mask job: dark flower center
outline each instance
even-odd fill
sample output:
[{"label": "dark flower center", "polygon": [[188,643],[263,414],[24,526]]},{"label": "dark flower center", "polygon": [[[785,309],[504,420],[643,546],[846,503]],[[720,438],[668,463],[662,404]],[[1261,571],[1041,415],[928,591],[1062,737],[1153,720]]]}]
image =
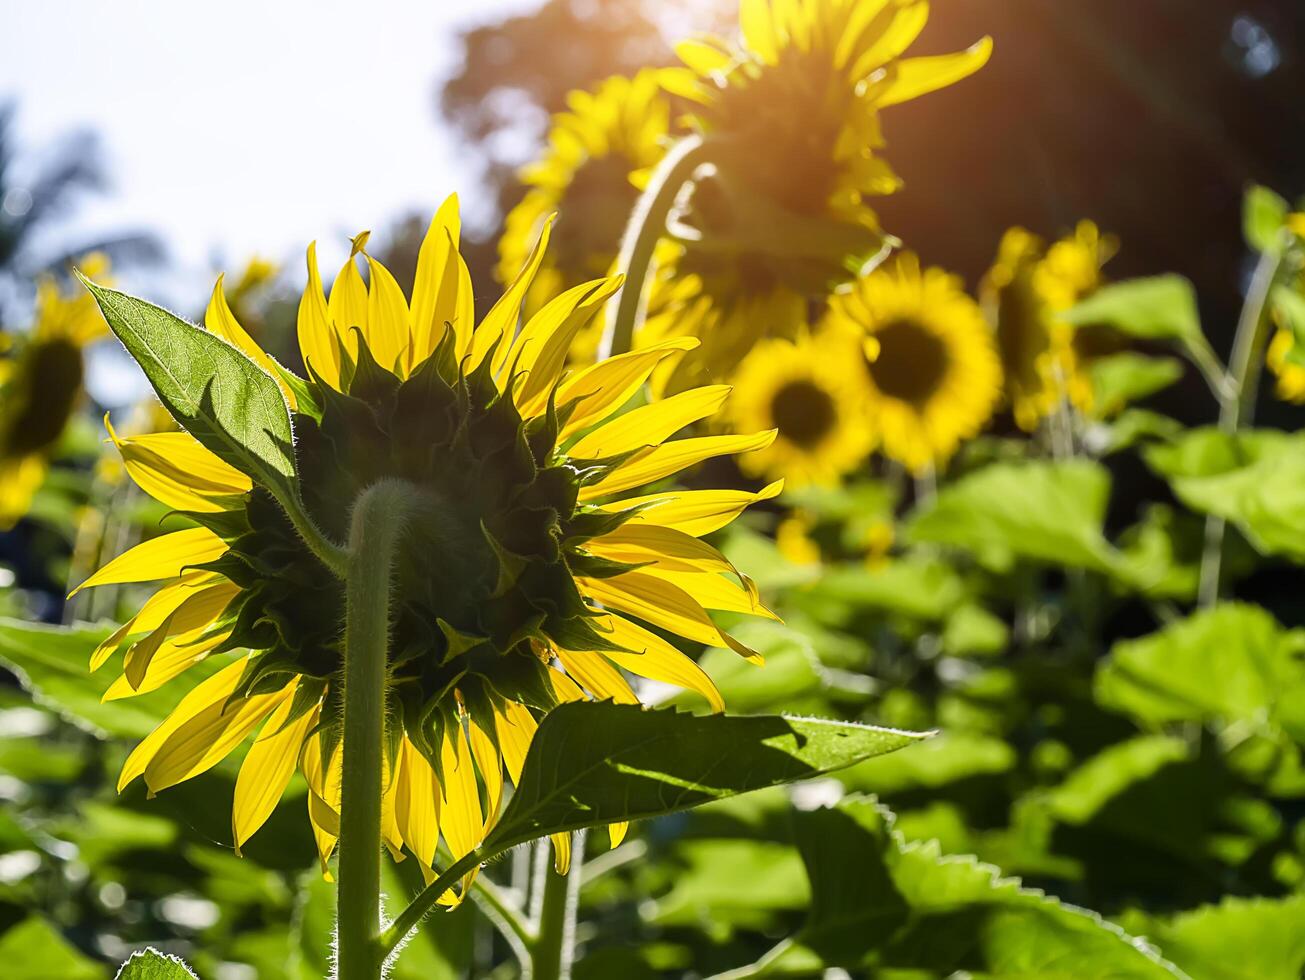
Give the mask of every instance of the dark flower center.
[{"label": "dark flower center", "polygon": [[803,448],[812,448],[821,442],[833,429],[837,421],[837,407],[827,391],[808,381],[792,381],[775,392],[771,402],[771,420],[783,438]]},{"label": "dark flower center", "polygon": [[946,374],[949,359],[947,349],[941,338],[915,321],[903,319],[891,322],[873,334],[880,344],[878,358],[866,364],[876,387],[887,396],[919,406],[923,405],[935,394]]}]

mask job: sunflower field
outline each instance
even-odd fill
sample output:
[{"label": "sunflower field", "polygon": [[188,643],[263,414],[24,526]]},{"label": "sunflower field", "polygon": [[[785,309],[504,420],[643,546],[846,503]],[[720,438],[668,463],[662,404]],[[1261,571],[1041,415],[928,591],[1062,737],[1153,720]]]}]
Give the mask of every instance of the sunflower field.
[{"label": "sunflower field", "polygon": [[[926,0],[741,0],[738,6],[549,3],[468,32],[444,111],[481,142],[491,194],[426,171],[435,210],[375,233],[309,232],[292,263],[241,260],[182,304],[141,268],[150,237],[108,236],[33,265],[31,229],[86,160],[25,183],[0,109],[0,970],[12,980],[393,980],[815,977],[1289,980],[1305,976],[1305,272],[1305,144],[1273,183],[1233,164],[1260,151],[1234,127],[1204,130],[1165,71],[1083,3],[931,6]],[[1009,98],[1040,104],[1031,37],[1005,28],[1023,16],[1049,19],[1226,169],[1202,186],[1221,222],[1157,218],[1182,167],[1120,195],[1087,136],[1061,148],[1091,161],[1073,188],[1048,148],[1061,137],[1012,108],[1004,131],[966,118],[968,88],[1003,70]],[[1305,20],[1267,2],[1268,20],[1230,12],[1217,47],[1253,79],[1279,77],[1305,58]],[[547,111],[523,166],[496,163],[500,119],[525,120],[527,89]],[[361,136],[327,133],[313,152],[359,155],[386,154],[382,108]],[[983,178],[1009,146],[1034,162],[1013,196]],[[127,404],[102,395],[105,364],[137,385]],[[213,119],[212,154],[239,131],[239,117]],[[1058,214],[1003,203],[1056,193]],[[1089,120],[1094,91],[1058,108]],[[281,195],[249,187],[269,216]]]}]

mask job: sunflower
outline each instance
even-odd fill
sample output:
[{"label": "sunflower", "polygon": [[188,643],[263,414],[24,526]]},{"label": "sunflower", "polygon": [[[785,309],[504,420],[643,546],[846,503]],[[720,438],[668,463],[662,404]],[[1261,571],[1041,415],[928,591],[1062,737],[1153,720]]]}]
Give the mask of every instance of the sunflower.
[{"label": "sunflower", "polygon": [[775,430],[776,438],[768,448],[740,459],[740,467],[751,476],[782,477],[793,485],[832,484],[866,458],[873,445],[862,407],[868,391],[854,359],[857,349],[842,336],[801,337],[798,341],[766,340],[757,344],[738,369],[728,411],[730,425],[744,428],[759,427]]},{"label": "sunflower", "polygon": [[[695,281],[697,288],[669,305],[667,316],[683,313],[686,333],[696,318],[695,301],[702,297],[716,311],[698,355],[685,359],[688,366],[723,351],[707,368],[717,376],[733,355],[734,344],[711,344],[713,331],[747,332],[749,305],[791,310],[859,272],[887,242],[868,199],[896,191],[902,183],[883,157],[879,111],[947,86],[978,70],[988,59],[992,43],[986,38],[964,52],[934,57],[901,58],[927,22],[929,4],[923,0],[741,0],[739,43],[712,37],[683,43],[676,50],[685,66],[666,72],[667,88],[692,102],[691,125],[711,141],[713,174],[697,181],[681,224],[691,229],[669,273],[671,279]],[[778,332],[791,335],[798,327],[786,321]]]},{"label": "sunflower", "polygon": [[[83,348],[107,334],[93,298],[83,291],[65,293],[50,276],[38,281],[34,328],[0,357],[0,529],[7,529],[25,515],[48,470],[51,455],[81,399],[84,373]],[[80,266],[102,275],[108,272],[108,260],[98,253],[83,257]]]},{"label": "sunflower", "polygon": [[[670,103],[660,87],[660,71],[646,68],[631,78],[616,76],[606,79],[591,91],[577,90],[568,94],[568,110],[554,115],[544,155],[521,171],[521,180],[528,189],[523,199],[508,213],[499,245],[498,278],[509,283],[521,268],[549,215],[558,214],[554,247],[539,271],[525,301],[525,314],[532,315],[551,295],[612,272],[627,217],[634,207],[647,171],[663,157],[670,126]],[[592,360],[598,336],[579,337],[571,353],[578,362]]]},{"label": "sunflower", "polygon": [[[727,391],[702,389],[613,416],[661,362],[693,346],[688,340],[630,353],[566,375],[566,348],[620,283],[608,277],[564,291],[516,330],[521,304],[544,258],[549,228],[501,299],[475,326],[468,270],[459,252],[457,202],[450,198],[436,216],[423,243],[411,302],[358,236],[327,300],[311,245],[297,331],[309,380],[286,375],[303,503],[327,535],[343,538],[352,500],[380,479],[402,478],[433,500],[431,515],[411,525],[397,555],[389,670],[383,833],[396,857],[410,852],[429,876],[441,834],[456,859],[475,847],[496,819],[506,776],[516,782],[539,718],[557,703],[591,697],[638,702],[624,671],[698,691],[716,711],[723,703],[709,677],[655,629],[760,660],[759,655],[712,622],[707,609],[769,616],[750,582],[700,537],[725,525],[753,501],[779,491],[672,490],[626,495],[707,458],[765,448],[774,433],[669,438],[720,408]],[[210,769],[262,726],[238,772],[232,818],[234,842],[240,848],[270,815],[297,767],[309,784],[308,813],[324,869],[337,839],[341,784],[341,586],[295,534],[270,494],[182,431],[121,438],[110,429],[130,476],[147,492],[197,525],[148,540],[107,564],[78,587],[151,580],[164,585],[92,655],[92,670],[122,653],[122,669],[105,698],[124,698],[154,690],[188,671],[199,680],[125,762],[118,788],[142,776],[151,795]],[[232,316],[219,283],[204,319],[207,327],[271,370],[280,372]],[[367,286],[356,262],[370,269]]]},{"label": "sunflower", "polygon": [[1059,316],[1100,287],[1104,280],[1102,269],[1118,248],[1115,239],[1101,234],[1094,222],[1081,221],[1073,233],[1047,247],[1040,238],[1021,228],[1010,229],[1002,238],[995,263],[984,279],[982,293],[996,326],[997,340],[1005,375],[1005,393],[1019,427],[1032,432],[1041,420],[1055,413],[1066,402],[1086,413],[1095,405],[1089,370],[1092,360],[1121,349],[1121,339],[1110,327],[1087,324],[1073,327]]},{"label": "sunflower", "polygon": [[1266,363],[1276,379],[1275,392],[1280,399],[1296,404],[1305,403],[1305,367],[1289,358],[1295,343],[1295,338],[1291,329],[1280,329],[1276,330],[1268,346],[1266,354]]},{"label": "sunflower", "polygon": [[879,270],[857,280],[849,291],[833,297],[826,330],[847,332],[870,343],[868,355],[858,359],[868,383],[864,415],[881,439],[883,452],[918,474],[947,461],[962,441],[978,433],[990,418],[1000,394],[1001,368],[982,310],[965,292],[959,278],[935,267],[921,270],[917,258],[905,252],[890,268]]}]

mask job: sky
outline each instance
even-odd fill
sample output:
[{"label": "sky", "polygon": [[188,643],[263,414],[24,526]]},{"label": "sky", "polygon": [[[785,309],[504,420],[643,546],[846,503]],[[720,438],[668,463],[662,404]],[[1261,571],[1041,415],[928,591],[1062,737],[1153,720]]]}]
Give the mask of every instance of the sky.
[{"label": "sky", "polygon": [[344,259],[348,235],[363,229],[383,230],[413,207],[430,212],[449,191],[474,192],[475,172],[452,135],[441,128],[436,102],[439,83],[456,69],[458,29],[536,5],[538,0],[435,0],[417,3],[286,0],[225,0],[220,4],[150,0],[0,1],[0,101],[17,100],[21,145],[35,150],[79,126],[99,132],[112,183],[108,194],[88,199],[73,220],[82,233],[144,227],[161,234],[172,260],[163,289],[189,292],[192,280],[209,280],[217,264],[235,269],[253,254],[300,263],[307,242],[318,238],[322,264],[328,268]]},{"label": "sky", "polygon": [[[255,254],[286,264],[289,274],[302,277],[305,245],[317,239],[321,268],[332,269],[345,260],[349,236],[366,228],[380,234],[414,209],[430,213],[453,190],[475,214],[476,168],[441,124],[436,103],[440,83],[458,69],[458,30],[536,6],[540,0],[428,0],[421,2],[322,0],[226,0],[219,5],[173,0],[0,0],[0,103],[16,100],[21,169],[24,151],[39,151],[79,127],[98,133],[110,180],[108,193],[88,197],[55,231],[51,248],[105,233],[142,229],[160,235],[169,259],[158,271],[123,271],[120,286],[191,315],[209,294],[216,271],[236,272]],[[144,394],[144,381],[118,345],[96,345],[86,386],[101,405],[125,405]]]}]

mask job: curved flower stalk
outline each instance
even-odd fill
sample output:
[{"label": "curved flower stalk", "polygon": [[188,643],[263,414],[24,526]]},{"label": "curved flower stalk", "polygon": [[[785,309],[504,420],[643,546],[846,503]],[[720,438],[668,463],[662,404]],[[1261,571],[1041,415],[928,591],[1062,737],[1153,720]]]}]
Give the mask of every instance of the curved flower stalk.
[{"label": "curved flower stalk", "polygon": [[685,42],[676,48],[685,66],[666,74],[667,89],[691,101],[690,124],[705,144],[691,193],[672,224],[679,249],[659,278],[647,324],[635,346],[679,335],[698,335],[705,342],[664,385],[670,392],[725,375],[756,339],[771,336],[794,337],[806,322],[807,302],[866,269],[893,241],[883,233],[870,200],[898,189],[902,183],[884,158],[880,111],[952,84],[983,67],[992,46],[985,38],[964,52],[936,57],[902,57],[927,23],[929,6],[922,0],[741,0],[739,41],[710,38]]},{"label": "curved flower stalk", "polygon": [[964,290],[959,278],[935,267],[921,269],[915,256],[905,252],[898,260],[857,280],[849,291],[833,297],[825,330],[848,333],[864,342],[864,355],[858,359],[866,379],[867,394],[863,401],[863,422],[877,434],[883,452],[919,476],[944,464],[964,440],[976,435],[989,422],[1000,396],[1002,370],[988,326],[978,305]]},{"label": "curved flower stalk", "polygon": [[[632,77],[612,76],[590,90],[575,90],[567,96],[568,109],[553,116],[544,155],[520,171],[526,194],[508,214],[498,246],[498,279],[506,285],[517,275],[550,216],[557,215],[557,232],[524,302],[524,312],[531,316],[548,299],[573,286],[612,273],[627,215],[632,211],[651,169],[663,158],[671,129],[671,105],[661,86],[662,70],[644,69]],[[601,316],[573,342],[571,356],[578,363],[592,363],[604,322]]]},{"label": "curved flower stalk", "polygon": [[[314,523],[336,541],[350,533],[351,501],[375,498],[380,486],[406,513],[401,533],[393,534],[388,651],[384,664],[383,839],[396,858],[410,853],[430,880],[441,837],[455,859],[472,852],[495,821],[507,779],[517,780],[538,719],[559,703],[592,697],[637,702],[623,670],[697,691],[718,711],[722,697],[701,669],[652,628],[761,659],[712,620],[709,609],[769,616],[751,583],[700,537],[728,523],[765,492],[640,490],[704,459],[765,448],[773,432],[672,439],[679,430],[716,413],[730,392],[724,387],[701,389],[615,416],[659,364],[694,347],[690,340],[672,342],[566,373],[566,351],[620,283],[612,277],[583,283],[551,299],[517,330],[520,308],[544,260],[549,227],[501,299],[476,322],[467,269],[459,253],[458,202],[450,197],[429,226],[410,300],[359,235],[327,298],[310,245],[307,286],[299,306],[298,337],[310,378],[300,380],[270,360],[231,313],[219,284],[208,308],[205,325],[279,379],[293,414],[299,494]],[[123,658],[108,699],[155,690],[208,662],[222,664],[189,689],[170,716],[130,754],[118,786],[143,778],[151,795],[201,774],[253,736],[236,784],[232,830],[238,849],[265,823],[297,768],[309,783],[308,812],[324,870],[341,832],[343,601],[340,582],[299,538],[269,492],[183,431],[120,438],[110,429],[131,478],[196,525],[149,540],[107,564],[78,587],[155,580],[162,586],[92,657],[92,670]],[[565,866],[568,841],[554,842]]]},{"label": "curved flower stalk", "polygon": [[1005,397],[1020,428],[1033,432],[1042,420],[1058,412],[1066,402],[1085,413],[1093,410],[1094,398],[1089,369],[1093,359],[1123,349],[1123,339],[1106,326],[1072,326],[1059,316],[1104,284],[1103,267],[1119,248],[1114,237],[1103,235],[1092,221],[1081,221],[1073,233],[1047,246],[1040,238],[1021,228],[1010,229],[1000,242],[997,258],[982,285],[983,300],[996,327],[997,342],[1005,374]]}]

